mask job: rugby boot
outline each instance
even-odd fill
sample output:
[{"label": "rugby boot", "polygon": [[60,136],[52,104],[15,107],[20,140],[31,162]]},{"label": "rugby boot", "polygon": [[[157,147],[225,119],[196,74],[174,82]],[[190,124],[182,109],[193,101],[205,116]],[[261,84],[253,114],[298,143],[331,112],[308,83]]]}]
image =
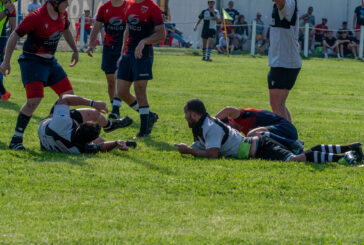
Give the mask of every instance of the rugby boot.
[{"label": "rugby boot", "polygon": [[104,128],[104,132],[109,133],[119,128],[123,128],[128,126],[132,124],[133,120],[129,117],[127,116],[119,119],[111,120],[111,124],[108,128]]}]

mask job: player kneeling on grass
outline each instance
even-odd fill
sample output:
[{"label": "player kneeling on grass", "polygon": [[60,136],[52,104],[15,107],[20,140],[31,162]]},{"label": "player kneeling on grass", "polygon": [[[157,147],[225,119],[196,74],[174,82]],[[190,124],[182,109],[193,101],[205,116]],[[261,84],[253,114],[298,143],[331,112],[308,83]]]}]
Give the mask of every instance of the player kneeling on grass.
[{"label": "player kneeling on grass", "polygon": [[[108,110],[105,102],[86,99],[75,95],[62,95],[54,106],[53,114],[41,121],[38,131],[41,147],[44,150],[54,152],[61,152],[77,154],[82,153],[89,153],[106,152],[116,148],[123,150],[128,150],[128,146],[136,147],[136,143],[129,141],[125,142],[121,140],[109,141],[105,141],[99,136],[101,127],[108,133],[116,129],[129,126],[132,122],[131,118],[126,117],[114,120],[107,120],[104,115]],[[90,106],[95,109],[81,108],[83,109],[70,110],[68,106]]]},{"label": "player kneeling on grass", "polygon": [[184,108],[185,118],[193,133],[195,142],[191,147],[185,144],[176,144],[178,151],[182,154],[189,154],[200,157],[213,158],[217,158],[220,156],[231,157],[239,159],[259,158],[261,159],[282,161],[313,162],[319,163],[330,162],[341,162],[349,164],[354,164],[362,161],[362,154],[361,143],[355,143],[346,146],[334,145],[318,145],[301,154],[296,155],[289,150],[284,146],[272,139],[263,135],[251,137],[244,137],[237,131],[226,125],[216,118],[209,116],[202,101],[198,99],[192,99],[187,102]]}]

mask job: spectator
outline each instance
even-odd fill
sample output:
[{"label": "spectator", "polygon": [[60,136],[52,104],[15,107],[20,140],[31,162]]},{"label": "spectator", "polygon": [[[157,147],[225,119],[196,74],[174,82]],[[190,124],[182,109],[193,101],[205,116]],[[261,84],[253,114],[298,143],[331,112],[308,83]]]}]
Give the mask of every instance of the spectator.
[{"label": "spectator", "polygon": [[[85,16],[84,34],[84,46],[87,47],[88,36],[90,35],[92,27],[93,19],[90,13],[90,10],[84,10]],[[81,18],[80,16],[79,21],[80,27],[81,25]]]},{"label": "spectator", "polygon": [[310,24],[309,25],[309,36],[308,45],[310,51],[312,41],[312,37],[311,33],[313,29],[313,25],[312,24],[308,22],[308,16],[304,16],[302,20],[300,21],[299,36],[299,40],[301,44],[301,47],[304,47],[305,28],[306,23]]},{"label": "spectator", "polygon": [[237,42],[237,47],[235,48],[241,48],[243,51],[243,46],[246,41],[248,40],[249,32],[248,25],[246,21],[245,22],[245,17],[244,15],[240,15],[238,18],[238,25],[235,29],[235,35]]},{"label": "spectator", "polygon": [[232,17],[233,21],[234,24],[237,20],[238,15],[239,17],[239,13],[236,9],[232,8],[234,7],[234,3],[233,1],[229,1],[228,4],[228,8],[225,9],[226,12]]},{"label": "spectator", "polygon": [[359,27],[364,25],[364,0],[362,0],[362,4],[355,9],[353,20],[353,29],[359,29],[361,28]]},{"label": "spectator", "polygon": [[308,9],[307,13],[301,16],[300,19],[301,20],[305,19],[303,18],[306,17],[308,18],[308,23],[309,23],[313,26],[315,26],[315,16],[312,14],[314,9],[313,8],[311,5]]},{"label": "spectator", "polygon": [[261,19],[262,14],[259,12],[257,12],[255,22],[256,20],[257,25],[256,30],[256,44],[260,44],[258,46],[258,52],[263,52],[265,49],[265,43],[266,41],[264,33],[264,23]]},{"label": "spectator", "polygon": [[340,58],[340,56],[337,39],[333,36],[333,32],[331,31],[329,31],[327,37],[325,37],[323,41],[323,46],[324,56],[327,60],[328,56],[329,55],[337,55],[338,58]]},{"label": "spectator", "polygon": [[351,38],[352,42],[351,40],[351,45],[349,46],[354,47],[354,49],[356,53],[355,55],[354,53],[354,57],[356,57],[356,55],[359,55],[360,47],[360,32],[358,31],[356,31],[356,33],[355,37]]},{"label": "spectator", "polygon": [[348,36],[351,38],[355,37],[354,36],[352,31],[348,30],[348,25],[346,24],[349,24],[346,21],[342,22],[342,29],[341,27],[337,33],[337,38],[339,38],[344,31],[348,32]]},{"label": "spectator", "polygon": [[186,42],[183,37],[182,34],[183,34],[177,27],[176,29],[176,24],[172,23],[167,23],[166,15],[164,13],[163,16],[165,23],[165,28],[167,33],[167,37],[173,38],[177,40],[181,43],[182,47],[184,47],[188,48],[192,46],[193,45],[189,42]]},{"label": "spectator", "polygon": [[316,26],[312,32],[312,36],[313,34],[315,37],[315,41],[320,43],[320,47],[322,44],[323,38],[327,35],[328,29],[327,24],[326,26],[327,20],[327,18],[322,18],[322,23],[317,25]]},{"label": "spectator", "polygon": [[349,54],[353,54],[354,57],[356,57],[355,46],[351,44],[351,42],[352,40],[348,37],[348,33],[347,32],[343,32],[341,36],[338,41],[339,50],[340,52],[341,58],[343,58]]},{"label": "spectator", "polygon": [[[236,44],[236,40],[234,28],[231,20],[226,20],[226,28],[228,40],[229,43],[231,43],[230,48],[229,46],[230,52],[233,52],[235,48]],[[226,51],[227,47],[227,44],[225,38],[225,30],[223,25],[222,25],[219,30],[218,37],[219,37],[219,41],[218,45],[216,45],[217,50],[222,53]]]},{"label": "spectator", "polygon": [[28,13],[32,13],[33,12],[37,9],[41,7],[41,4],[37,1],[39,0],[33,0],[29,3],[28,8]]}]

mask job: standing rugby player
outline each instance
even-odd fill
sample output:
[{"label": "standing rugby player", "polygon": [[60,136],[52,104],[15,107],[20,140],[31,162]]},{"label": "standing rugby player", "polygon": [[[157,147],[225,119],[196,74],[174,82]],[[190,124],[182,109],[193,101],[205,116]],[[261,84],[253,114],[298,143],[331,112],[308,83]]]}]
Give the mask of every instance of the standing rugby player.
[{"label": "standing rugby player", "polygon": [[108,93],[112,107],[112,111],[108,118],[115,119],[120,117],[119,109],[121,105],[121,99],[115,96],[116,84],[115,72],[117,69],[117,62],[121,55],[121,51],[123,42],[123,37],[126,24],[125,19],[125,14],[128,2],[123,0],[111,0],[101,5],[99,9],[96,18],[96,22],[92,30],[90,38],[89,47],[87,51],[88,55],[91,57],[94,50],[94,44],[97,38],[98,33],[102,29],[102,25],[104,25],[106,34],[105,35],[102,58],[102,63],[101,68],[105,73],[108,85]]},{"label": "standing rugby player", "polygon": [[[123,49],[124,53],[120,61],[117,73],[117,96],[127,103],[130,107],[139,112],[141,121],[140,130],[136,137],[145,137],[150,135],[154,123],[158,120],[158,115],[150,111],[147,96],[147,81],[152,79],[153,49],[152,44],[157,43],[165,39],[166,35],[162,13],[158,5],[152,0],[135,0],[129,4],[126,11],[126,17],[127,23],[124,35],[124,42]],[[135,96],[130,93],[130,87],[134,81]]]},{"label": "standing rugby player", "polygon": [[268,83],[270,100],[270,104],[273,112],[285,118],[291,122],[291,115],[285,103],[290,91],[294,85],[301,68],[302,63],[300,55],[300,49],[298,41],[298,29],[297,6],[297,0],[272,0],[274,3],[272,16],[273,20],[270,30],[269,66],[271,67],[268,77]]},{"label": "standing rugby player", "polygon": [[194,27],[194,31],[198,30],[197,29],[197,27],[200,23],[202,19],[203,21],[203,27],[201,35],[203,44],[202,48],[203,58],[204,61],[212,61],[210,58],[211,53],[214,46],[214,44],[216,37],[216,31],[217,23],[220,23],[220,15],[218,10],[214,8],[215,2],[215,0],[208,0],[208,9],[203,10],[199,16],[199,20],[197,22]]},{"label": "standing rugby player", "polygon": [[27,100],[21,109],[19,113],[14,134],[10,143],[9,147],[16,150],[25,150],[23,143],[23,134],[34,112],[42,100],[43,96],[44,87],[50,86],[59,96],[66,94],[73,94],[73,89],[67,75],[54,56],[58,45],[59,40],[63,34],[66,41],[73,51],[70,67],[73,67],[78,61],[79,55],[72,35],[69,29],[70,23],[68,19],[66,10],[68,6],[68,0],[48,0],[42,7],[27,15],[10,37],[6,48],[4,61],[0,67],[0,72],[4,75],[8,75],[11,69],[10,64],[11,57],[19,38],[27,34],[27,38],[23,46],[23,53],[18,60],[20,67],[22,79],[26,92]]}]

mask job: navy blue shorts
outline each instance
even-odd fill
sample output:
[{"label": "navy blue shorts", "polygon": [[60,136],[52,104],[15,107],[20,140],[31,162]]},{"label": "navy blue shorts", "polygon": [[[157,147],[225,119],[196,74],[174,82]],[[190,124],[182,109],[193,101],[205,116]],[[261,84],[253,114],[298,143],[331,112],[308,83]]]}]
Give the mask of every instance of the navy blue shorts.
[{"label": "navy blue shorts", "polygon": [[102,69],[105,73],[106,75],[110,74],[114,74],[117,69],[117,62],[120,57],[121,53],[121,47],[117,47],[113,46],[111,47],[105,46],[103,47],[102,62]]},{"label": "navy blue shorts", "polygon": [[283,123],[279,123],[281,124],[270,125],[272,126],[266,126],[266,127],[269,131],[270,132],[285,138],[293,140],[297,140],[298,138],[298,134],[296,128],[292,125],[294,124]]},{"label": "navy blue shorts", "polygon": [[124,54],[120,62],[117,73],[117,79],[119,79],[131,82],[135,81],[144,80],[149,80],[153,79],[152,72],[153,57],[149,56],[144,56],[140,59],[136,59],[134,55],[134,53],[126,53],[128,54]]},{"label": "navy blue shorts", "polygon": [[39,57],[35,55],[21,54],[18,60],[20,67],[23,85],[25,86],[28,83],[38,81],[44,82],[45,87],[53,85],[66,78],[67,75],[59,63],[58,63],[56,58],[51,59],[47,59]]}]

